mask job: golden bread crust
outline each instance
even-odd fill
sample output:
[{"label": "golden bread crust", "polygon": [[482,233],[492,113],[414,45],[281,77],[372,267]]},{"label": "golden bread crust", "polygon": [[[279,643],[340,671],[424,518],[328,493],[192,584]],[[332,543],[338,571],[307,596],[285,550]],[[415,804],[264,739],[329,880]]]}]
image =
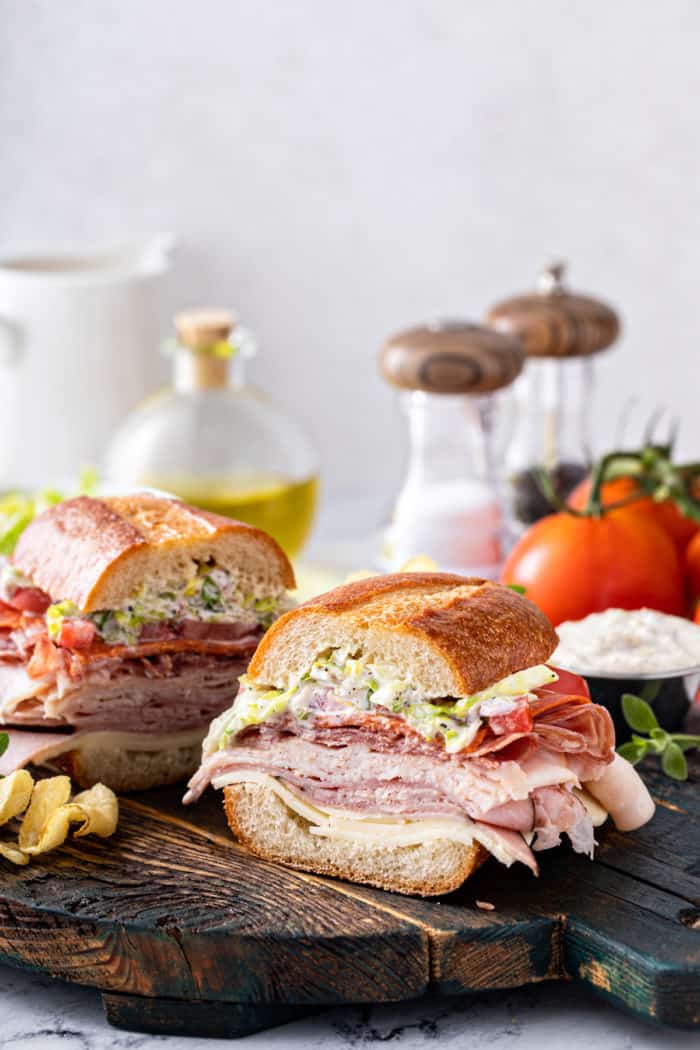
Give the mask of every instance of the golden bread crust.
[{"label": "golden bread crust", "polygon": [[272,662],[277,647],[291,627],[308,626],[311,630],[315,621],[336,619],[361,630],[383,631],[416,639],[451,669],[455,695],[470,695],[523,668],[546,662],[559,641],[550,622],[532,602],[505,586],[480,579],[440,573],[407,573],[373,577],[346,584],[306,602],[282,616],[265,635],[249,665],[249,679],[263,678],[266,661]]},{"label": "golden bread crust", "polygon": [[20,537],[12,559],[15,566],[55,601],[70,600],[86,613],[100,607],[99,596],[106,581],[125,567],[129,559],[146,547],[159,554],[196,541],[214,541],[223,536],[234,534],[248,537],[264,547],[269,558],[276,563],[287,588],[294,587],[294,574],[288,559],[276,542],[264,532],[246,524],[189,506],[177,500],[143,493],[133,495],[100,499],[83,496],[62,502],[38,515]]}]

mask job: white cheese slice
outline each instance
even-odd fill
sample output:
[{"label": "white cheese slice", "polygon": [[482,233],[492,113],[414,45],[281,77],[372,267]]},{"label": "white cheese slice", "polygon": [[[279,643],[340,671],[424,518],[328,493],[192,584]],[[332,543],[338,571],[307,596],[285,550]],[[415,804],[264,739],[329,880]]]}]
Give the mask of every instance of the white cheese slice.
[{"label": "white cheese slice", "polygon": [[309,823],[309,834],[339,840],[362,842],[393,847],[419,845],[425,842],[445,839],[467,845],[478,841],[503,864],[509,866],[519,858],[510,850],[497,829],[474,823],[468,818],[432,818],[424,820],[409,820],[387,816],[369,818],[359,815],[348,817],[344,812],[312,805],[302,799],[285,784],[266,774],[248,771],[226,773],[212,781],[215,788],[241,782],[254,782],[268,787],[293,811]]}]

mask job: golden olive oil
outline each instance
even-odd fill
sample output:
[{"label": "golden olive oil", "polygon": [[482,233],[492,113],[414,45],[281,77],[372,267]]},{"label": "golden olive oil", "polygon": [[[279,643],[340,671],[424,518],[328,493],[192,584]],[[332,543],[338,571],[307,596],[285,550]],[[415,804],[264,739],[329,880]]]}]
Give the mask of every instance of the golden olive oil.
[{"label": "golden olive oil", "polygon": [[255,475],[246,477],[216,478],[177,476],[164,476],[144,478],[142,483],[171,492],[186,502],[206,510],[243,521],[259,528],[272,535],[291,557],[301,550],[309,535],[315,515],[318,493],[318,480],[316,476],[300,481],[292,481],[272,476]]}]

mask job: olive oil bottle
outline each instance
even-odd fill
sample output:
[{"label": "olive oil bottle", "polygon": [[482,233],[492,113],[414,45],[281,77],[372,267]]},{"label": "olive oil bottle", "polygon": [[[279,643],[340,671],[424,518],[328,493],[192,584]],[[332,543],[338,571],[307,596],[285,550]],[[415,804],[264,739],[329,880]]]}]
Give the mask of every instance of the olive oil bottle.
[{"label": "olive oil bottle", "polygon": [[252,339],[246,331],[237,327],[233,314],[223,311],[201,310],[178,314],[175,320],[177,337],[171,348],[174,356],[174,386],[158,393],[137,407],[127,418],[112,439],[105,458],[104,473],[107,481],[119,485],[146,486],[168,491],[190,503],[216,513],[243,520],[270,533],[291,556],[298,554],[309,536],[315,515],[318,491],[317,456],[302,429],[261,392],[244,384],[244,363],[253,353]]},{"label": "olive oil bottle", "polygon": [[279,476],[261,476],[219,478],[175,476],[163,476],[143,479],[142,484],[172,492],[188,503],[212,512],[247,522],[267,532],[275,538],[289,555],[296,555],[302,548],[311,530],[317,505],[318,481],[315,476],[304,480],[291,481]]}]

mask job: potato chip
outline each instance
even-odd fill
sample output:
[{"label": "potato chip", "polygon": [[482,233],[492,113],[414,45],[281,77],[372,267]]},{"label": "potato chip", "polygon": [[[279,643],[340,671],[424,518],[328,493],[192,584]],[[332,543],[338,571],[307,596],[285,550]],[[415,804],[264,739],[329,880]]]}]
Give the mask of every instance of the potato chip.
[{"label": "potato chip", "polygon": [[70,805],[72,809],[79,810],[83,814],[79,819],[84,821],[75,832],[76,837],[92,834],[102,837],[109,837],[116,831],[119,815],[118,802],[116,794],[99,782],[90,789],[75,796]]},{"label": "potato chip", "polygon": [[0,826],[4,825],[25,811],[30,802],[34,785],[33,777],[25,770],[17,770],[0,780]]},{"label": "potato chip", "polygon": [[45,853],[63,844],[68,835],[71,823],[78,824],[76,836],[95,834],[101,837],[107,837],[115,832],[118,821],[118,801],[113,792],[102,784],[98,784],[70,799],[71,783],[67,775],[40,780],[36,785],[28,771],[18,771],[0,780],[0,826],[25,813],[20,826],[18,843],[0,842],[0,856],[18,865],[27,865],[31,856]]},{"label": "potato chip", "polygon": [[18,848],[10,843],[0,842],[0,856],[19,866],[23,866],[29,864],[29,856]]},{"label": "potato chip", "polygon": [[65,805],[70,797],[71,783],[67,776],[58,776],[37,782],[35,786],[30,804],[21,824],[19,835],[19,847],[26,853],[42,853],[61,845],[67,836],[71,818],[65,811]]}]

